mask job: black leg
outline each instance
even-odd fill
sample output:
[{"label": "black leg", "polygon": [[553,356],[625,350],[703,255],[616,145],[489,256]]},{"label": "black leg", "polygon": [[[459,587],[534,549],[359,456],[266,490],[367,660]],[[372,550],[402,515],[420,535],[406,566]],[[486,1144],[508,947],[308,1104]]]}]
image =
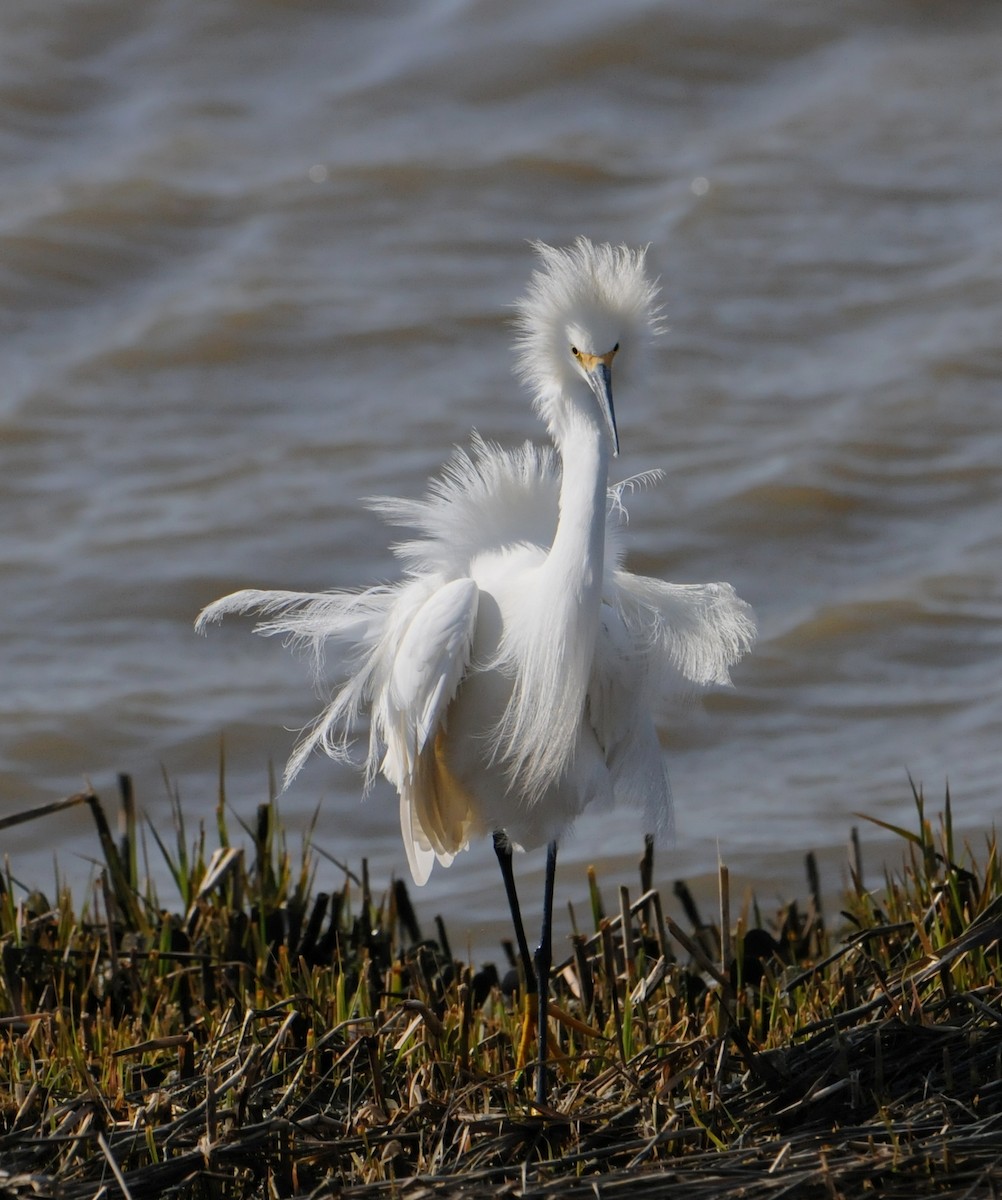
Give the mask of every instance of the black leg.
[{"label": "black leg", "polygon": [[533,968],[526,937],[516,890],[512,865],[512,851],[502,832],[496,831],[493,837],[494,846],[501,870],[524,974],[524,986],[529,994],[536,991],[536,978]]},{"label": "black leg", "polygon": [[550,973],[552,962],[552,928],[554,885],[557,853],[557,842],[553,841],[548,844],[545,876],[543,913],[540,942],[535,955],[535,962],[538,985],[538,1031],[539,1045],[536,1081],[536,1105],[541,1108],[545,1106],[548,1094],[546,1065],[547,1059],[547,1035]]}]

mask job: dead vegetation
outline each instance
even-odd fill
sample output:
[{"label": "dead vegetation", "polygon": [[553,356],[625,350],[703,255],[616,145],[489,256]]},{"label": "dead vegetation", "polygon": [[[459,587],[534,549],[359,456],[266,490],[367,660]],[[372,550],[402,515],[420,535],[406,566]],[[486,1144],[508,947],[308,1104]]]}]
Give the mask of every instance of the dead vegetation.
[{"label": "dead vegetation", "polygon": [[1002,1185],[1002,996],[999,981],[1002,888],[994,839],[975,855],[954,845],[949,797],[935,833],[917,791],[917,830],[899,830],[905,858],[877,893],[865,890],[857,863],[834,933],[822,917],[817,879],[809,864],[807,904],[787,906],[768,921],[746,910],[731,918],[726,870],[721,872],[721,920],[706,924],[681,887],[686,928],[666,914],[645,853],[638,896],[588,880],[588,919],[557,974],[549,1032],[556,1073],[547,1110],[536,1111],[522,1047],[522,1008],[493,973],[454,962],[441,921],[433,938],[424,938],[401,882],[375,898],[364,865],[357,875],[309,848],[294,859],[268,805],[235,846],[219,802],[214,850],[202,829],[190,840],[178,804],[170,846],[149,827],[174,876],[182,904],[172,913],[139,878],[137,825],[128,780],[122,780],[122,833],[113,836],[99,798],[88,793],[0,823],[39,818],[71,802],[91,806],[105,863],[92,900],[78,909],[64,890],[53,903],[5,878],[0,901],[0,1198],[182,1197],[540,1197],[833,1198],[997,1195]]}]

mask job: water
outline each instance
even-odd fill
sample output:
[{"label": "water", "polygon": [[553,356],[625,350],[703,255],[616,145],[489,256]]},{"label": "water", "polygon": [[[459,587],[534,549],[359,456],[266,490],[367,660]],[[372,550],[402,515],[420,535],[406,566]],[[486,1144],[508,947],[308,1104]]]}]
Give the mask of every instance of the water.
[{"label": "water", "polygon": [[[192,823],[212,813],[220,736],[225,735],[228,795],[237,814],[250,815],[314,708],[306,666],[234,622],[200,641],[190,625],[203,603],[243,585],[314,589],[379,580],[393,571],[384,530],[357,497],[388,491],[412,496],[471,427],[507,443],[542,433],[510,375],[508,309],[531,268],[527,238],[644,241],[663,280],[667,323],[645,390],[618,398],[624,474],[663,466],[667,482],[631,501],[632,566],[680,581],[729,578],[758,611],[762,639],[730,690],[669,714],[665,733],[678,809],[678,846],[659,861],[660,878],[707,879],[719,855],[765,898],[802,890],[800,852],[821,849],[831,888],[854,812],[909,822],[909,770],[937,808],[948,776],[961,829],[976,841],[996,817],[1002,740],[999,381],[1002,374],[1002,10],[992,3],[805,3],[593,2],[266,3],[261,0],[54,0],[46,6],[8,0],[0,14],[0,321],[0,646],[0,803],[10,812],[77,790],[85,777],[110,798],[117,771],[132,772],[143,808],[159,827],[168,820],[166,771]],[[406,870],[392,798],[381,788],[363,804],[351,771],[318,760],[280,802],[290,829],[304,828],[319,803],[318,843],[348,862],[368,853],[377,883]],[[45,886],[56,853],[64,875],[85,880],[98,845],[85,813],[11,830],[3,843],[18,877]],[[489,847],[477,846],[417,897],[425,912],[443,909],[476,942],[503,908]],[[566,895],[582,896],[581,863],[598,860],[611,880],[637,854],[639,828],[619,815],[593,814],[564,849]],[[871,870],[891,842],[871,832]]]}]

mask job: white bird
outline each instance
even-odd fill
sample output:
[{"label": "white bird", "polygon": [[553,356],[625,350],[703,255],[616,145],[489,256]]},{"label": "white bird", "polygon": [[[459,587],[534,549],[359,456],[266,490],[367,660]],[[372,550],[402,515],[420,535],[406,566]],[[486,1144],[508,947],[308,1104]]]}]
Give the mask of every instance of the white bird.
[{"label": "white bird", "polygon": [[312,647],[319,668],[326,651],[335,651],[341,682],[331,701],[300,741],[285,770],[287,786],[315,747],[344,758],[362,714],[369,718],[366,784],[381,771],[398,792],[402,837],[413,878],[423,885],[436,860],[447,867],[475,836],[494,835],[530,992],[534,981],[515,897],[510,851],[548,845],[543,934],[535,958],[540,1046],[535,1095],[543,1105],[552,901],[557,842],[587,805],[642,801],[653,832],[671,828],[671,796],[653,716],[670,681],[680,676],[697,684],[729,682],[728,668],[750,647],[755,631],[753,613],[728,584],[677,585],[624,570],[622,486],[608,490],[609,461],[619,450],[612,391],[613,365],[628,364],[658,326],[657,287],[645,272],[645,251],[578,240],[568,249],[535,244],[540,263],[517,307],[516,372],[527,385],[555,448],[505,450],[474,435],[471,453],[458,451],[422,500],[380,499],[371,503],[392,524],[411,528],[417,535],[393,548],[405,571],[397,582],[364,590],[308,593],[244,590],[218,600],[199,614],[198,629],[231,613],[257,612],[266,618],[256,630]]}]

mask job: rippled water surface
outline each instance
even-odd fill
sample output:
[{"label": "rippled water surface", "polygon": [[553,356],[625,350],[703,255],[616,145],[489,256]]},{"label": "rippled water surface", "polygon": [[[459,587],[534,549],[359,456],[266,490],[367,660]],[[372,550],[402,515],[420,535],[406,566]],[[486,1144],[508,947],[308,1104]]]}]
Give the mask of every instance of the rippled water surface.
[{"label": "rippled water surface", "polygon": [[[799,851],[825,850],[837,888],[839,851],[855,812],[909,821],[908,770],[938,804],[948,775],[961,827],[976,839],[996,818],[1002,752],[1002,482],[1002,10],[994,3],[601,2],[264,3],[260,0],[7,0],[0,11],[0,380],[0,645],[0,804],[9,812],[77,790],[85,776],[111,796],[117,771],[132,772],[144,810],[160,825],[169,817],[165,770],[193,824],[214,805],[220,736],[225,734],[228,799],[248,816],[314,709],[307,666],[234,621],[202,641],[190,626],[203,603],[243,585],[314,589],[375,581],[394,571],[386,532],[357,498],[388,491],[411,496],[472,427],[505,443],[543,435],[510,373],[508,309],[532,266],[526,239],[645,242],[663,282],[667,325],[643,388],[617,397],[624,475],[663,466],[666,482],[631,499],[632,565],[680,581],[729,578],[758,611],[762,639],[729,691],[666,714],[664,739],[676,790],[678,842],[660,874],[701,878],[722,858],[767,896],[801,889]],[[291,828],[303,827],[320,804],[316,840],[340,859],[368,854],[380,879],[406,871],[392,798],[380,788],[363,804],[351,770],[317,760],[280,801]],[[17,876],[44,883],[55,850],[66,873],[84,880],[97,843],[85,814],[18,827],[4,843]],[[461,914],[475,931],[501,910],[489,846],[479,846],[433,878],[421,903]],[[617,814],[592,814],[563,851],[567,863],[636,857],[638,824]],[[570,867],[566,891],[581,894],[580,870]]]}]

